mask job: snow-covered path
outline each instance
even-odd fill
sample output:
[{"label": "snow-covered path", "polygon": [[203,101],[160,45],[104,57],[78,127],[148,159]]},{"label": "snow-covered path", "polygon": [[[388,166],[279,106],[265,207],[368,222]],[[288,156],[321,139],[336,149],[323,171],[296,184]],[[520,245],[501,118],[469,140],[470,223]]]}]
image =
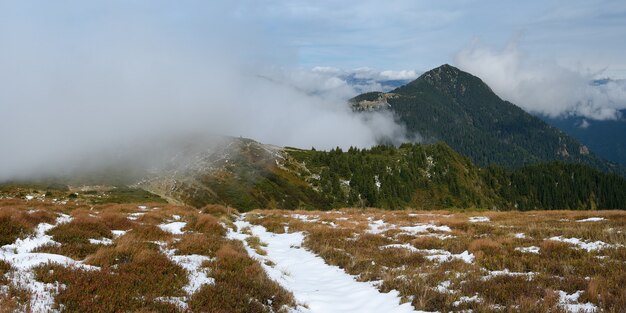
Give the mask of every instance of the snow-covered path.
[{"label": "snow-covered path", "polygon": [[[294,233],[276,234],[269,232],[262,226],[253,225],[241,219],[236,222],[237,232],[229,232],[229,238],[241,240],[245,244],[249,254],[259,260],[270,277],[279,283],[286,289],[292,292],[298,304],[305,305],[309,309],[300,306],[297,311],[306,312],[325,312],[329,313],[338,312],[416,312],[410,303],[400,304],[399,292],[380,293],[372,283],[364,282],[356,282],[355,277],[346,273],[338,267],[326,264],[322,258],[308,251],[301,247],[304,237],[303,233]],[[259,237],[263,243],[268,245],[262,248],[267,251],[267,256],[261,256],[247,246],[245,240],[248,236],[240,231],[245,227],[250,227],[252,234]],[[274,266],[268,266],[263,263],[267,260],[273,262]]]}]

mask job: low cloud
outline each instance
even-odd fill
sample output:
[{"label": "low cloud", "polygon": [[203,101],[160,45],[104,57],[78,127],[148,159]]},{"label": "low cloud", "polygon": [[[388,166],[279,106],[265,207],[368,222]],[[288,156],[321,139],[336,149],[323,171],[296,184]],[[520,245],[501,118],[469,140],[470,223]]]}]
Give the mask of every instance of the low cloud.
[{"label": "low cloud", "polygon": [[502,49],[496,49],[483,45],[478,42],[474,42],[456,54],[456,63],[460,68],[481,78],[501,97],[514,103],[529,112],[546,115],[551,117],[570,116],[581,116],[596,120],[617,119],[622,115],[619,110],[626,109],[626,82],[609,80],[601,84],[593,83],[594,79],[603,74],[572,70],[564,67],[554,61],[544,60],[537,60],[522,51],[514,41]]},{"label": "low cloud", "polygon": [[[74,167],[81,160],[90,160],[89,165],[98,164],[103,155],[125,154],[128,147],[147,145],[160,148],[173,138],[190,134],[224,135],[248,137],[264,143],[323,149],[354,146],[369,147],[383,138],[403,138],[404,131],[389,114],[354,115],[344,101],[354,94],[354,89],[338,77],[317,75],[293,69],[289,65],[271,66],[281,44],[264,40],[262,34],[249,34],[250,25],[241,25],[226,17],[229,7],[204,8],[213,14],[193,16],[196,12],[177,12],[192,20],[191,27],[180,29],[180,16],[162,12],[163,18],[145,17],[127,7],[132,5],[119,1],[116,11],[86,2],[85,8],[65,11],[51,4],[34,12],[31,7],[16,3],[3,5],[4,14],[0,13],[0,108],[4,118],[0,126],[0,142],[3,151],[0,163],[0,180],[59,173]],[[171,25],[161,21],[169,18],[175,22]],[[84,2],[76,2],[76,9]]]}]

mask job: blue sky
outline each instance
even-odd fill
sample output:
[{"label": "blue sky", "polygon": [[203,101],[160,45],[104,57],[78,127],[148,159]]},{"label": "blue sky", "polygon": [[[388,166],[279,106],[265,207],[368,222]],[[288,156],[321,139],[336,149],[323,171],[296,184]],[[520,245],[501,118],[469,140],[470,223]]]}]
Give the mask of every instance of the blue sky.
[{"label": "blue sky", "polygon": [[625,71],[626,31],[626,1],[473,1],[467,0],[445,1],[414,1],[408,0],[374,1],[297,1],[259,1],[254,4],[246,3],[236,9],[238,15],[260,27],[269,36],[295,50],[298,65],[307,66],[324,65],[345,68],[366,66],[384,69],[418,69],[425,70],[446,62],[453,62],[456,53],[471,42],[477,40],[489,46],[501,47],[513,40],[519,41],[520,47],[536,58],[551,58],[570,66],[582,65],[595,69],[608,68],[615,73]]},{"label": "blue sky", "polygon": [[5,31],[17,26],[32,26],[35,31],[59,29],[67,42],[81,43],[85,32],[102,25],[114,25],[134,29],[146,27],[168,36],[189,39],[184,44],[206,44],[222,33],[264,48],[252,53],[258,57],[266,58],[271,62],[303,67],[326,66],[345,68],[366,67],[397,70],[406,69],[427,70],[443,63],[454,63],[456,54],[466,46],[477,41],[492,48],[501,48],[513,41],[518,42],[519,48],[534,58],[553,60],[569,68],[580,67],[595,70],[605,69],[609,76],[626,76],[626,2],[617,0],[527,1],[479,1],[467,0],[433,1],[397,0],[382,1],[362,0],[322,0],[314,1],[292,0],[242,0],[219,4],[214,1],[18,1],[0,0],[0,25]]}]

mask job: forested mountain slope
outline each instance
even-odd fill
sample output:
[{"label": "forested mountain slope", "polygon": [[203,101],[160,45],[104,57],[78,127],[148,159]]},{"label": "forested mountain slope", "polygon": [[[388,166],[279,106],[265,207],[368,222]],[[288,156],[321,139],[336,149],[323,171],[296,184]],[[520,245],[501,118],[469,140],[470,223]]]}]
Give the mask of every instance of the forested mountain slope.
[{"label": "forested mountain slope", "polygon": [[495,164],[510,168],[555,160],[577,163],[587,164],[604,171],[624,174],[623,168],[599,158],[585,146],[566,134],[513,104],[500,98],[479,78],[449,65],[444,65],[425,73],[417,79],[388,93],[373,92],[360,95],[350,100],[355,111],[391,110],[407,128],[410,134],[418,134],[428,142],[442,141],[477,164],[483,166]]}]

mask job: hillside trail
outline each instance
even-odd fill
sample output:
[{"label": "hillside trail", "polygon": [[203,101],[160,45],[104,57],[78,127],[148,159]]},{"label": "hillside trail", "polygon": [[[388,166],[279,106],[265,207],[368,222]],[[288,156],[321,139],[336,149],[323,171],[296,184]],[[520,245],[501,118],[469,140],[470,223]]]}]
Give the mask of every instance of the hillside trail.
[{"label": "hillside trail", "polygon": [[[381,293],[372,282],[358,282],[354,276],[348,274],[338,267],[329,265],[319,256],[309,251],[305,250],[302,246],[305,235],[301,232],[278,234],[267,231],[263,226],[251,224],[244,220],[245,214],[236,221],[237,231],[230,231],[227,237],[242,241],[250,255],[259,261],[270,277],[293,294],[298,305],[294,312],[324,312],[328,313],[351,312],[384,312],[395,313],[416,312],[410,303],[400,304],[399,293],[395,290],[388,293]],[[250,235],[243,232],[247,228],[265,244],[263,248],[268,255],[260,255],[250,248],[245,241]]]}]

